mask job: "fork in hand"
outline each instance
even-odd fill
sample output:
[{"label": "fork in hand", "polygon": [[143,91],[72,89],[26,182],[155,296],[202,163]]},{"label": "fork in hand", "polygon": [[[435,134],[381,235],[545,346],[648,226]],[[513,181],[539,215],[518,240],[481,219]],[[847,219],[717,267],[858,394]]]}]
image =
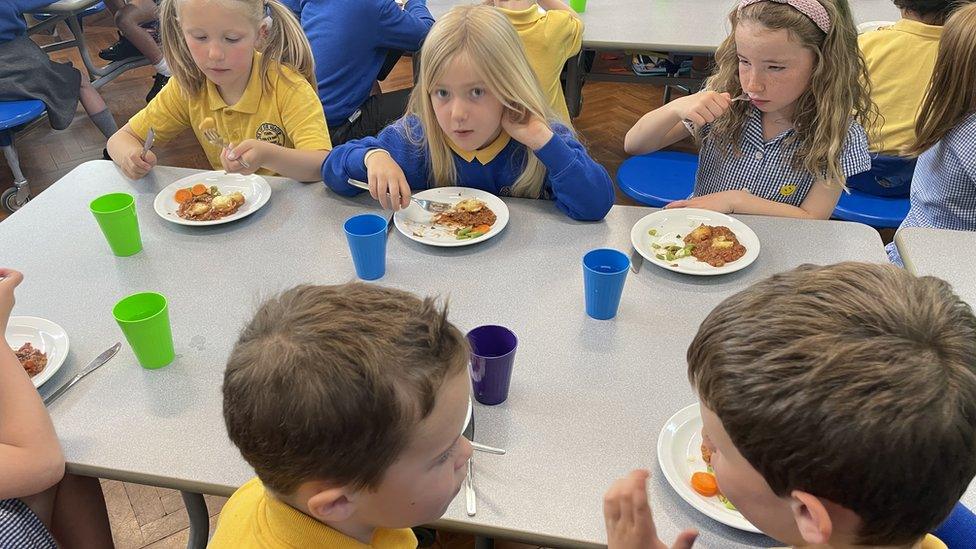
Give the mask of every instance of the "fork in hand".
[{"label": "fork in hand", "polygon": [[[201,127],[203,135],[210,144],[223,148],[230,152],[230,143],[225,140],[217,131],[215,127],[208,127],[205,129]],[[250,168],[249,164],[241,157],[236,159],[244,168]]]},{"label": "fork in hand", "polygon": [[[695,125],[692,121],[687,119],[683,119],[682,122],[688,131],[693,135],[696,135],[697,129]],[[744,93],[730,100],[733,103],[739,101],[748,101],[751,99],[747,93]]]},{"label": "fork in hand", "polygon": [[[452,208],[452,204],[445,202],[416,198],[411,195],[410,200],[415,203],[423,209],[429,212],[436,213],[444,212]],[[367,183],[355,179],[349,178],[348,183],[353,186],[368,191],[369,187]]]}]

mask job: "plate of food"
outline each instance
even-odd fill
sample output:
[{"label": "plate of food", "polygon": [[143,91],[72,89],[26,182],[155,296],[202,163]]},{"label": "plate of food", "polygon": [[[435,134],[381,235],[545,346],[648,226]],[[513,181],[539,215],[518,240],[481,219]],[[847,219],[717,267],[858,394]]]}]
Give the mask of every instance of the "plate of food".
[{"label": "plate of food", "polygon": [[39,387],[51,378],[62,366],[68,353],[69,339],[63,328],[55,323],[42,318],[26,316],[14,316],[9,319],[5,335],[7,343],[14,351],[22,365],[30,376],[35,387]]},{"label": "plate of food", "polygon": [[709,464],[705,460],[711,456],[702,444],[702,423],[699,404],[695,403],[680,410],[667,421],[658,438],[657,448],[658,462],[667,480],[682,499],[709,517],[729,526],[742,530],[755,533],[762,533],[735,509],[733,505],[720,492]]},{"label": "plate of food", "polygon": [[509,211],[505,203],[495,195],[477,189],[461,187],[437,187],[413,194],[415,198],[449,203],[452,207],[445,212],[435,213],[425,210],[415,203],[411,202],[410,206],[394,214],[394,224],[401,233],[413,240],[428,245],[446,247],[466,246],[478,243],[493,237],[501,232],[509,221]]},{"label": "plate of food", "polygon": [[185,225],[212,225],[226,223],[248,216],[264,206],[270,198],[271,188],[266,179],[257,175],[230,174],[220,171],[213,171],[186,177],[167,186],[158,193],[154,201],[154,210],[163,218],[174,223]]},{"label": "plate of food", "polygon": [[707,210],[688,208],[659,210],[640,219],[632,228],[631,237],[634,248],[648,261],[666,269],[692,275],[708,276],[731,273],[743,269],[755,261],[760,251],[760,242],[753,230],[737,219],[721,213]]}]

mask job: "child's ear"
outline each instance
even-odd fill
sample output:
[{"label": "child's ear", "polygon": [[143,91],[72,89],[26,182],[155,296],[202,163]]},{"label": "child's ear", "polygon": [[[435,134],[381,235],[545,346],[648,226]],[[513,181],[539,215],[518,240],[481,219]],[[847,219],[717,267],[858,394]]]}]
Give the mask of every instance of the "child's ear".
[{"label": "child's ear", "polygon": [[808,493],[796,490],[791,493],[791,507],[799,532],[804,540],[809,544],[825,544],[830,540],[834,525],[826,506],[819,498]]},{"label": "child's ear", "polygon": [[314,494],[309,497],[306,504],[310,514],[319,521],[332,524],[348,520],[356,510],[355,502],[349,491],[342,487],[319,488]]}]

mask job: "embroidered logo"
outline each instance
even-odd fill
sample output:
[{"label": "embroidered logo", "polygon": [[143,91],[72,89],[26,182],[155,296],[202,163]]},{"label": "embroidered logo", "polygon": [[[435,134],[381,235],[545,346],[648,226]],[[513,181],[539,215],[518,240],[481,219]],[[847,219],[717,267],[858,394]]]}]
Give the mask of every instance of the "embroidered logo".
[{"label": "embroidered logo", "polygon": [[284,146],[284,133],[282,129],[275,124],[267,123],[262,123],[258,128],[255,135],[256,139],[261,141],[270,143],[281,146]]},{"label": "embroidered logo", "polygon": [[782,185],[779,190],[779,193],[781,196],[788,197],[794,194],[797,190],[797,185],[789,184]]}]

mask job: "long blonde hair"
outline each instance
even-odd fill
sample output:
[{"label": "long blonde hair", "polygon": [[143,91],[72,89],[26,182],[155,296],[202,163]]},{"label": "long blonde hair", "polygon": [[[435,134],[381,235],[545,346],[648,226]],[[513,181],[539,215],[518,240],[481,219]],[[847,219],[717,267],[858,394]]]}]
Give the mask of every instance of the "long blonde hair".
[{"label": "long blonde hair", "polygon": [[939,141],[962,120],[976,110],[976,4],[969,4],[956,11],[946,22],[940,43],[935,69],[916,121],[916,140],[904,153],[909,156],[916,157]]},{"label": "long blonde hair", "polygon": [[[878,111],[870,96],[870,85],[865,62],[857,43],[857,33],[847,0],[818,0],[828,13],[831,22],[830,33],[824,33],[810,18],[789,5],[768,1],[752,4],[740,10],[734,9],[729,16],[732,31],[716,52],[717,72],[706,81],[706,89],[730,93],[734,98],[743,93],[738,71],[738,55],[735,40],[735,30],[741,21],[754,21],[770,29],[786,29],[795,40],[815,54],[815,62],[809,88],[797,99],[792,121],[794,132],[790,139],[800,143],[792,160],[792,169],[808,171],[816,180],[845,181],[842,165],[841,155],[852,117],[866,128],[871,128],[878,118]],[[723,153],[731,148],[738,154],[745,121],[752,108],[748,103],[736,102],[727,114],[714,122],[709,133]]]},{"label": "long blonde hair", "polygon": [[[420,53],[421,65],[419,79],[411,94],[407,111],[419,119],[424,130],[423,136],[407,130],[407,136],[413,143],[429,148],[429,169],[436,186],[457,185],[457,173],[448,139],[437,122],[430,95],[447,68],[458,57],[463,56],[478,70],[490,92],[508,109],[523,116],[535,116],[547,122],[556,118],[527,59],[521,42],[513,26],[501,12],[483,5],[466,5],[455,7],[437,21],[427,36]],[[533,198],[540,197],[547,169],[529,148],[525,148],[523,170],[512,186],[511,196]],[[506,111],[502,116],[510,116],[511,112]]]},{"label": "long blonde hair", "polygon": [[[292,11],[276,0],[204,0],[223,3],[228,9],[237,9],[259,28],[266,18],[270,18],[267,36],[257,38],[256,48],[263,53],[260,69],[262,75],[267,75],[269,67],[274,63],[288,66],[300,73],[311,85],[316,86],[314,71],[314,61],[308,40]],[[187,0],[162,0],[159,10],[160,32],[163,52],[173,76],[185,93],[192,97],[199,95],[206,86],[206,76],[194,62],[182,32],[179,6]],[[264,85],[269,87],[270,83],[265,77]]]}]

